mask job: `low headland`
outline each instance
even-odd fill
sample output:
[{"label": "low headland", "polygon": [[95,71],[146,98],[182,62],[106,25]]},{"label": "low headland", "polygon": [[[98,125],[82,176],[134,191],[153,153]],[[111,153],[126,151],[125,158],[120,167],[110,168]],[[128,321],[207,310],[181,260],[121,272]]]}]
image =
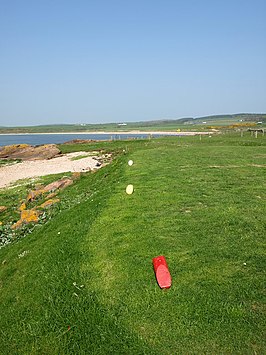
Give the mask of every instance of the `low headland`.
[{"label": "low headland", "polygon": [[239,113],[237,114],[227,114],[193,118],[191,117],[175,119],[165,119],[148,121],[136,122],[107,123],[103,124],[89,124],[85,123],[67,124],[42,125],[34,126],[2,127],[0,127],[0,134],[11,133],[11,134],[22,133],[27,133],[31,134],[36,133],[74,133],[76,134],[81,133],[96,134],[111,133],[116,134],[137,133],[158,134],[159,132],[165,134],[174,134],[174,132],[206,132],[214,130],[224,130],[232,128],[234,126],[240,128],[250,127],[258,125],[266,125],[266,114],[248,113]]}]

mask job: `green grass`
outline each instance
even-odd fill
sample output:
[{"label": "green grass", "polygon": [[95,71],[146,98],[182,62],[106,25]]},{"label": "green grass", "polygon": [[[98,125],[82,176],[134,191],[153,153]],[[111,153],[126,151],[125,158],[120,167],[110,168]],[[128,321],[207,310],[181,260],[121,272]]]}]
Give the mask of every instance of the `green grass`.
[{"label": "green grass", "polygon": [[71,158],[72,161],[78,160],[89,157],[89,155],[79,155],[79,156]]},{"label": "green grass", "polygon": [[0,159],[0,166],[7,165],[12,165],[17,163],[21,161],[22,160],[17,159],[15,160],[11,159],[13,160],[9,159]]},{"label": "green grass", "polygon": [[[222,135],[217,137],[197,137],[173,138],[125,142],[121,141],[88,145],[65,146],[66,150],[90,151],[101,146],[104,151],[112,151],[116,156],[112,164],[101,169],[97,173],[85,175],[61,194],[61,205],[56,207],[54,218],[44,225],[36,226],[31,234],[17,242],[0,250],[1,353],[22,354],[174,354],[263,354],[266,349],[264,333],[265,327],[265,251],[264,246],[265,224],[265,138],[242,137]],[[166,255],[173,281],[172,289],[162,292],[156,283],[152,267],[152,258],[161,254]],[[130,197],[124,193],[128,183],[134,184],[135,191]],[[127,166],[128,158],[135,162],[132,167]]]}]

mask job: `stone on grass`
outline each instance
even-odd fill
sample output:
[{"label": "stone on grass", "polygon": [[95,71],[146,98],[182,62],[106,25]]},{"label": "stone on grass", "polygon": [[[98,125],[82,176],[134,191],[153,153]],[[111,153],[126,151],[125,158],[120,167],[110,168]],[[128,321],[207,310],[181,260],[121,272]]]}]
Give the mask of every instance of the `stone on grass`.
[{"label": "stone on grass", "polygon": [[29,210],[25,210],[21,211],[21,219],[24,223],[37,222],[38,222],[38,218],[39,212],[33,209]]},{"label": "stone on grass", "polygon": [[79,172],[73,172],[72,174],[72,178],[75,180],[79,179],[81,177],[81,173]]},{"label": "stone on grass", "polygon": [[62,178],[62,179],[55,181],[45,186],[35,190],[30,191],[27,197],[26,202],[35,200],[38,196],[43,195],[49,192],[53,192],[58,189],[63,189],[72,184],[73,184],[73,180],[69,178]]},{"label": "stone on grass", "polygon": [[11,228],[13,229],[17,229],[19,228],[24,224],[33,223],[37,223],[39,219],[38,220],[39,212],[33,209],[29,210],[25,210],[21,211],[21,216],[19,221],[14,224]]},{"label": "stone on grass", "polygon": [[20,205],[19,210],[20,211],[26,210],[27,207],[25,202],[24,202]]},{"label": "stone on grass", "polygon": [[7,207],[5,206],[0,206],[0,213],[6,211],[7,209]]},{"label": "stone on grass", "polygon": [[45,199],[48,200],[54,198],[57,194],[59,192],[52,192],[48,194]]},{"label": "stone on grass", "polygon": [[55,204],[56,203],[60,202],[60,199],[56,198],[57,199],[50,199],[46,201],[39,206],[41,208],[47,208]]},{"label": "stone on grass", "polygon": [[63,178],[59,180],[58,180],[47,185],[43,188],[44,193],[45,192],[49,192],[53,191],[57,189],[63,189],[72,184],[73,184],[73,180],[69,178]]},{"label": "stone on grass", "polygon": [[42,189],[35,190],[31,190],[28,195],[26,199],[27,202],[35,200],[37,197],[43,194],[44,194],[45,190],[44,192],[44,189],[40,188]]}]

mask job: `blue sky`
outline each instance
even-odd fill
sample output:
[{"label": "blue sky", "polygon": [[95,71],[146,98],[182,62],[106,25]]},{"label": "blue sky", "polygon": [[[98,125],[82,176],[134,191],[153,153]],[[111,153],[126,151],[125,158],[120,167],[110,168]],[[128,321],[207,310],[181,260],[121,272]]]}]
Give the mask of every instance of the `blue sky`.
[{"label": "blue sky", "polygon": [[0,0],[0,125],[30,125],[50,123],[93,123],[149,120],[167,118],[195,117],[214,114],[246,112],[266,113],[266,0],[260,0],[218,0],[185,1],[173,0],[75,0]]}]

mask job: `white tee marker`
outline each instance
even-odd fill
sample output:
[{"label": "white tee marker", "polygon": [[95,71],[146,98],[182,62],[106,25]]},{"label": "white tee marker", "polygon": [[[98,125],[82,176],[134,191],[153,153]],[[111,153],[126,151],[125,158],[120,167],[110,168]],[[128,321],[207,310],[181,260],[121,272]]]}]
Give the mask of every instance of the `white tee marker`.
[{"label": "white tee marker", "polygon": [[132,166],[133,164],[133,160],[129,160],[128,163],[129,166]]},{"label": "white tee marker", "polygon": [[134,189],[133,185],[131,184],[129,184],[126,188],[126,192],[129,196],[130,195],[133,193]]}]

